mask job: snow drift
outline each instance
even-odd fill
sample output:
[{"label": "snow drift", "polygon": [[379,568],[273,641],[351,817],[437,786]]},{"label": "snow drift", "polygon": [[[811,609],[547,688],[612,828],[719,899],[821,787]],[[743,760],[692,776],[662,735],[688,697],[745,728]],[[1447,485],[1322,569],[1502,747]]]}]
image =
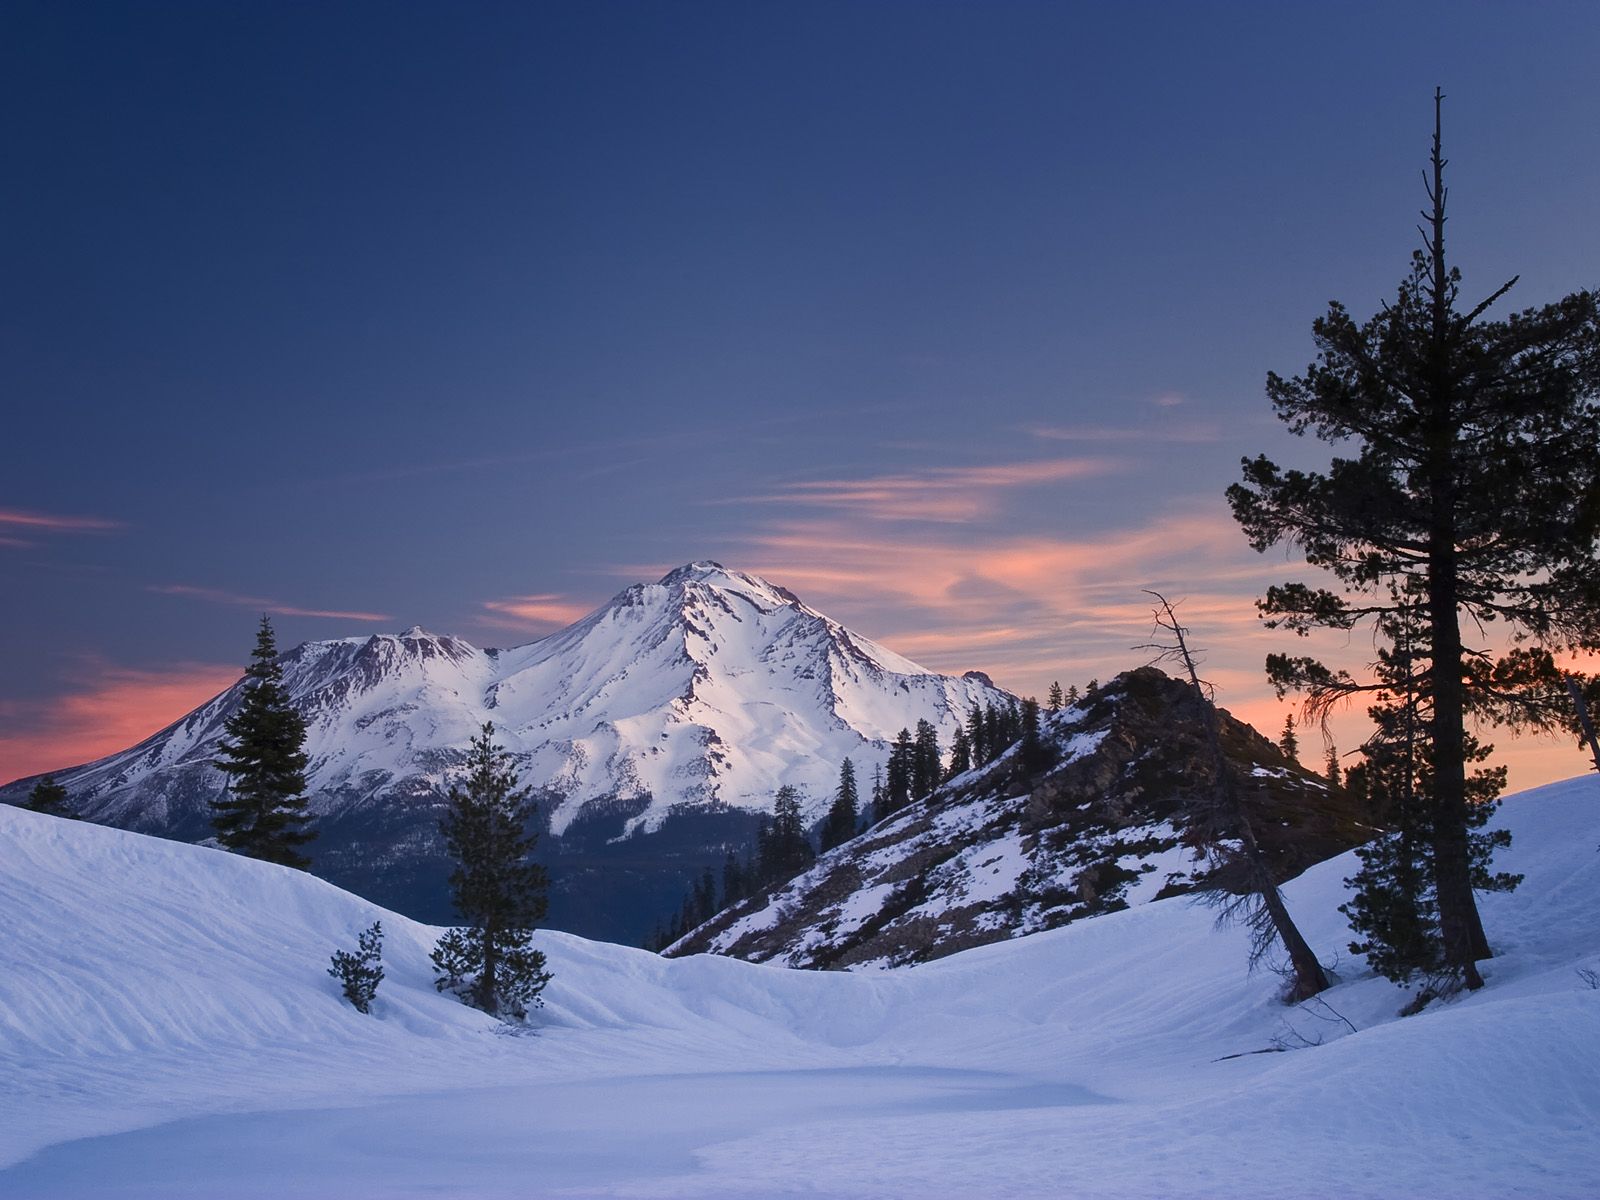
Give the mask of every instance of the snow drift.
[{"label": "snow drift", "polygon": [[[1246,976],[1244,939],[1177,897],[902,970],[797,972],[705,955],[677,961],[563,935],[540,935],[556,975],[532,1035],[518,1036],[433,991],[425,952],[437,933],[308,876],[209,850],[0,808],[0,1072],[0,1193],[10,1196],[990,1196],[1221,1197],[1590,1196],[1600,1173],[1600,996],[1577,972],[1600,966],[1600,782],[1585,778],[1513,797],[1501,813],[1517,837],[1504,865],[1527,876],[1517,893],[1483,900],[1495,948],[1484,990],[1399,1021],[1406,995],[1351,960],[1339,905],[1352,857],[1317,865],[1285,889],[1303,930],[1344,981],[1318,1002],[1283,1008],[1270,975]],[[325,972],[329,954],[381,917],[388,971],[371,1018],[353,1012]]]}]

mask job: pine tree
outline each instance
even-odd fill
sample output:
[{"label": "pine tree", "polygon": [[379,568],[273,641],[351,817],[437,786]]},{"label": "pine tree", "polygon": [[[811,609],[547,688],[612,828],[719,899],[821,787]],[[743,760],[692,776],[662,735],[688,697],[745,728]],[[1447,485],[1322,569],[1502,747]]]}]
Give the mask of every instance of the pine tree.
[{"label": "pine tree", "polygon": [[1342,785],[1340,758],[1337,747],[1330,741],[1326,749],[1325,769],[1325,777],[1330,789],[1339,789]]},{"label": "pine tree", "polygon": [[1293,714],[1288,714],[1285,719],[1285,724],[1278,743],[1280,749],[1286,758],[1293,762],[1298,762],[1299,744]]},{"label": "pine tree", "polygon": [[544,869],[530,860],[538,836],[527,830],[537,811],[528,789],[519,790],[508,752],[494,743],[491,722],[471,741],[464,785],[452,788],[440,829],[455,867],[448,879],[454,905],[465,925],[443,935],[430,956],[439,973],[437,988],[454,992],[474,1006],[498,1017],[521,1020],[530,1005],[541,1004],[540,994],[550,979],[544,954],[532,946],[532,936],[547,907],[547,879]]},{"label": "pine tree", "polygon": [[951,779],[972,769],[972,759],[971,746],[966,726],[958,726],[952,741],[950,761],[946,779]]},{"label": "pine tree", "polygon": [[913,747],[910,794],[917,799],[931,793],[939,785],[942,768],[942,754],[939,746],[936,728],[927,719],[918,719]]},{"label": "pine tree", "polygon": [[1020,724],[1019,753],[1021,765],[1024,771],[1032,773],[1042,770],[1047,764],[1047,757],[1041,735],[1040,716],[1040,707],[1036,698],[1029,697],[1024,700],[1020,712]]},{"label": "pine tree", "polygon": [[722,877],[723,899],[723,908],[729,907],[744,899],[748,894],[745,870],[736,853],[730,849],[724,860]]},{"label": "pine tree", "polygon": [[228,777],[227,791],[212,803],[212,822],[221,845],[238,853],[300,869],[308,868],[311,861],[298,850],[317,836],[305,826],[310,819],[305,793],[307,758],[303,750],[306,728],[303,718],[288,701],[270,620],[263,614],[239,709],[224,724],[226,735],[214,765]]},{"label": "pine tree", "polygon": [[695,925],[703,924],[718,912],[716,900],[717,896],[716,876],[712,867],[708,865],[704,869],[700,878],[694,889],[695,915]]},{"label": "pine tree", "polygon": [[358,935],[358,952],[353,954],[343,950],[334,951],[328,973],[341,981],[343,993],[359,1013],[368,1014],[384,974],[382,964],[382,931],[380,922],[376,922]]},{"label": "pine tree", "polygon": [[26,807],[32,811],[69,819],[78,819],[79,815],[70,803],[68,791],[64,786],[57,783],[52,775],[46,775],[35,784],[28,796]]},{"label": "pine tree", "polygon": [[1050,712],[1060,711],[1064,705],[1064,696],[1059,681],[1052,681],[1047,696],[1047,705]]},{"label": "pine tree", "polygon": [[[1355,852],[1363,866],[1345,883],[1353,889],[1352,900],[1341,907],[1359,940],[1351,944],[1351,952],[1363,954],[1375,971],[1401,984],[1420,976],[1431,981],[1446,975],[1443,941],[1431,864],[1432,843],[1427,699],[1414,657],[1422,636],[1421,601],[1399,607],[1381,623],[1392,646],[1380,649],[1376,672],[1392,684],[1397,698],[1368,708],[1376,730],[1362,750],[1364,760],[1345,773],[1345,790],[1361,803],[1367,822],[1385,832]],[[1505,891],[1514,888],[1521,878],[1491,871],[1493,850],[1510,842],[1507,831],[1482,831],[1505,778],[1504,767],[1468,771],[1470,850],[1475,890]],[[1484,761],[1493,749],[1467,734],[1466,759],[1470,765]],[[1426,1001],[1436,994],[1435,983],[1428,982],[1418,1000]]]},{"label": "pine tree", "polygon": [[990,761],[988,733],[983,708],[974,702],[967,716],[966,727],[973,766],[978,767],[986,765]]},{"label": "pine tree", "polygon": [[1079,699],[1079,692],[1076,685],[1070,685],[1066,696],[1068,706],[1076,705]]},{"label": "pine tree", "polygon": [[[1281,469],[1263,456],[1244,462],[1244,482],[1228,489],[1233,512],[1259,551],[1285,541],[1300,546],[1309,564],[1333,572],[1340,592],[1293,583],[1270,589],[1261,607],[1270,624],[1303,633],[1316,626],[1346,631],[1420,598],[1422,633],[1416,656],[1417,692],[1426,700],[1430,859],[1446,971],[1468,989],[1483,983],[1474,962],[1491,954],[1474,899],[1467,719],[1516,728],[1567,729],[1572,716],[1556,654],[1600,648],[1600,305],[1588,290],[1496,322],[1479,318],[1516,283],[1515,279],[1463,313],[1459,272],[1446,261],[1446,197],[1440,126],[1442,95],[1437,91],[1427,226],[1397,299],[1360,324],[1338,303],[1312,327],[1319,358],[1297,379],[1269,375],[1267,391],[1278,414],[1295,434],[1312,433],[1355,454],[1334,459],[1325,473]],[[1272,655],[1267,671],[1280,690],[1304,690],[1314,711],[1359,694],[1393,703],[1395,682],[1380,677],[1366,682],[1307,657]],[[1511,650],[1466,645],[1462,627],[1505,629]],[[1405,584],[1386,598],[1389,580]]]},{"label": "pine tree", "polygon": [[783,785],[776,794],[772,821],[762,842],[761,876],[769,886],[784,883],[806,870],[815,857],[805,831],[799,791],[791,785]]},{"label": "pine tree", "polygon": [[892,745],[887,768],[882,807],[874,812],[875,819],[880,821],[905,807],[910,802],[913,779],[915,747],[910,730],[903,728]]},{"label": "pine tree", "polygon": [[854,764],[848,757],[841,765],[839,781],[834,800],[825,820],[821,834],[821,849],[826,852],[854,838],[859,818],[859,799]]}]

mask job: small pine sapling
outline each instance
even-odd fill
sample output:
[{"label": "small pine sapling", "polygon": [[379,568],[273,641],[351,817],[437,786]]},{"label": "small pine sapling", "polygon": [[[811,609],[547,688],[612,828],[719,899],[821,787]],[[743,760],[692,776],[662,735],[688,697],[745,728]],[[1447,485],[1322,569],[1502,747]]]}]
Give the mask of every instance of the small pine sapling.
[{"label": "small pine sapling", "polygon": [[359,1013],[369,1014],[379,984],[385,975],[382,965],[382,937],[381,922],[376,922],[358,935],[358,950],[355,954],[342,950],[335,951],[328,973],[341,981],[344,995]]}]

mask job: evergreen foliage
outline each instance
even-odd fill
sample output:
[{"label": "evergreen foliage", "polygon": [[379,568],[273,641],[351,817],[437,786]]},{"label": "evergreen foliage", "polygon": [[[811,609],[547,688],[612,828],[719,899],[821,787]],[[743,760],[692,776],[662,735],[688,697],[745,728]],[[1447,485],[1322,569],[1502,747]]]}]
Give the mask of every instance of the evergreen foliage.
[{"label": "evergreen foliage", "polygon": [[916,748],[910,730],[903,728],[891,746],[881,804],[875,809],[874,820],[880,821],[905,807],[911,799],[914,773],[916,769]]},{"label": "evergreen foliage", "polygon": [[807,869],[815,857],[804,827],[799,791],[791,785],[783,785],[775,796],[773,818],[770,826],[764,826],[759,851],[760,876],[765,886],[786,882]]},{"label": "evergreen foliage", "polygon": [[821,830],[821,850],[826,852],[850,840],[855,836],[859,818],[859,798],[854,763],[847,757],[841,765],[839,782],[834,799]]},{"label": "evergreen foliage", "polygon": [[942,775],[942,754],[939,746],[936,728],[927,719],[918,719],[912,753],[910,797],[919,799],[928,795],[938,786]]},{"label": "evergreen foliage", "polygon": [[382,963],[382,937],[381,922],[376,922],[358,935],[358,950],[355,954],[342,950],[335,951],[328,973],[341,981],[344,995],[359,1013],[368,1014],[384,974]]},{"label": "evergreen foliage", "polygon": [[1293,762],[1298,762],[1299,744],[1293,714],[1286,716],[1284,728],[1280,736],[1278,744],[1284,756]]},{"label": "evergreen foliage", "polygon": [[[1355,852],[1363,865],[1346,883],[1353,888],[1352,900],[1341,908],[1359,939],[1351,944],[1352,952],[1364,954],[1372,968],[1395,982],[1405,983],[1421,975],[1426,981],[1424,997],[1449,986],[1436,889],[1431,869],[1432,811],[1427,799],[1432,793],[1427,703],[1413,659],[1423,631],[1420,600],[1385,617],[1382,624],[1392,645],[1380,652],[1376,672],[1393,683],[1398,698],[1368,708],[1376,730],[1363,749],[1363,761],[1346,772],[1345,788],[1360,800],[1369,821],[1386,832]],[[1521,877],[1491,871],[1492,851],[1510,843],[1506,831],[1482,831],[1505,780],[1505,768],[1474,769],[1467,773],[1469,850],[1474,889],[1502,891],[1514,889]],[[1493,750],[1468,733],[1464,738],[1467,764],[1482,763]]]},{"label": "evergreen foliage", "polygon": [[966,726],[958,726],[952,740],[950,761],[946,779],[953,778],[970,770],[973,766],[971,745]]},{"label": "evergreen foliage", "polygon": [[968,713],[966,724],[966,730],[973,766],[982,766],[991,761],[989,726],[984,708],[974,703]]},{"label": "evergreen foliage", "polygon": [[310,819],[306,798],[305,721],[287,700],[270,620],[263,614],[247,675],[241,706],[225,723],[226,739],[221,742],[215,766],[229,778],[225,793],[212,802],[212,823],[222,846],[235,852],[302,870],[311,863],[299,850],[317,836],[305,827]]},{"label": "evergreen foliage", "polygon": [[1041,734],[1041,713],[1037,698],[1027,697],[1021,706],[1019,748],[1020,763],[1024,771],[1032,773],[1042,770],[1047,764],[1048,760]]},{"label": "evergreen foliage", "polygon": [[1050,712],[1060,711],[1064,705],[1064,695],[1059,681],[1053,681],[1047,693],[1047,707]]},{"label": "evergreen foliage", "polygon": [[439,974],[436,986],[497,1017],[522,1020],[530,1005],[541,1004],[540,993],[551,978],[542,952],[532,947],[532,935],[547,906],[547,879],[544,869],[530,860],[538,836],[527,831],[536,811],[528,790],[519,788],[506,751],[494,743],[492,722],[471,741],[465,785],[452,788],[440,829],[455,867],[449,878],[452,900],[465,926],[447,932],[436,945],[431,957]]},{"label": "evergreen foliage", "polygon": [[[1464,725],[1469,718],[1518,729],[1570,729],[1573,717],[1556,654],[1600,648],[1600,301],[1588,290],[1496,322],[1479,319],[1517,280],[1463,312],[1459,272],[1446,261],[1444,166],[1437,96],[1425,241],[1395,299],[1362,324],[1337,303],[1312,326],[1319,357],[1299,378],[1268,377],[1267,394],[1289,429],[1351,449],[1322,472],[1284,470],[1264,457],[1244,461],[1244,481],[1228,489],[1233,511],[1258,551],[1288,541],[1337,579],[1340,592],[1294,582],[1270,589],[1260,607],[1269,624],[1303,634],[1318,626],[1347,631],[1368,620],[1384,621],[1415,605],[1419,637],[1408,676],[1360,679],[1305,656],[1271,655],[1267,673],[1280,691],[1303,690],[1314,713],[1356,695],[1400,705],[1412,694],[1425,718],[1427,786],[1417,807],[1416,829],[1425,833],[1445,971],[1457,985],[1482,986],[1475,961],[1491,954],[1475,904],[1472,826],[1484,816],[1467,774],[1473,750]],[[1485,645],[1464,644],[1463,616],[1468,629],[1485,631]],[[1492,629],[1504,629],[1497,646],[1486,639]]]},{"label": "evergreen foliage", "polygon": [[1342,779],[1340,757],[1336,746],[1330,742],[1326,751],[1325,768],[1324,775],[1330,788],[1335,789],[1342,787]]},{"label": "evergreen foliage", "polygon": [[727,907],[740,901],[749,894],[747,884],[748,872],[733,849],[729,849],[724,860],[722,876],[722,906]]},{"label": "evergreen foliage", "polygon": [[68,791],[66,787],[56,782],[53,775],[46,775],[39,780],[29,792],[26,806],[29,810],[53,816],[77,820],[79,815],[70,803]]}]

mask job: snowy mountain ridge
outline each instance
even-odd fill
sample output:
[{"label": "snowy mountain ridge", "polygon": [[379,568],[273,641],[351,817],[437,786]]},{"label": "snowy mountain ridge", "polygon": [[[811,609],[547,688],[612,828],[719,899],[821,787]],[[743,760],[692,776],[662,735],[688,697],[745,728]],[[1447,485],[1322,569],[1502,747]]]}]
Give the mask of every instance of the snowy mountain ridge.
[{"label": "snowy mountain ridge", "polygon": [[[797,786],[813,814],[825,807],[844,757],[868,778],[898,730],[929,719],[947,743],[969,706],[1010,700],[980,673],[954,677],[931,672],[815,611],[783,587],[707,560],[674,569],[654,584],[634,584],[567,629],[521,646],[496,651],[422,629],[304,643],[280,656],[288,696],[306,718],[310,802],[323,834],[313,849],[314,871],[394,905],[442,920],[444,911],[402,896],[403,890],[440,896],[435,825],[443,796],[459,773],[470,737],[491,720],[525,784],[539,790],[549,831],[558,838],[582,829],[589,845],[657,832],[676,814],[702,813],[701,846],[742,839],[781,785]],[[83,814],[104,823],[193,841],[210,835],[209,804],[225,783],[212,764],[228,718],[242,699],[243,681],[128,751],[56,773]],[[641,928],[574,924],[584,932],[636,937],[680,889],[683,877],[644,879],[656,868],[645,862],[633,874],[645,892],[626,902]],[[575,912],[592,911],[604,880],[564,868],[557,887],[584,890],[568,906]],[[0,800],[23,801],[31,779],[0,789]]]},{"label": "snowy mountain ridge", "polygon": [[[1007,698],[977,672],[961,678],[937,675],[809,608],[788,590],[713,562],[695,562],[672,571],[655,584],[634,584],[573,626],[526,645],[494,651],[414,626],[404,632],[305,643],[281,656],[288,695],[307,718],[310,791],[318,814],[392,794],[444,789],[468,741],[487,720],[517,760],[524,782],[564,794],[551,816],[551,831],[561,834],[589,798],[607,795],[648,795],[650,802],[629,824],[654,829],[675,804],[713,804],[765,809],[779,785],[794,784],[820,806],[847,755],[869,773],[899,729],[928,718],[948,740],[969,705]],[[224,722],[238,704],[242,682],[132,749],[57,774],[89,816],[133,828],[150,828],[173,820],[195,793],[220,790],[222,778],[211,766]]]}]

